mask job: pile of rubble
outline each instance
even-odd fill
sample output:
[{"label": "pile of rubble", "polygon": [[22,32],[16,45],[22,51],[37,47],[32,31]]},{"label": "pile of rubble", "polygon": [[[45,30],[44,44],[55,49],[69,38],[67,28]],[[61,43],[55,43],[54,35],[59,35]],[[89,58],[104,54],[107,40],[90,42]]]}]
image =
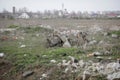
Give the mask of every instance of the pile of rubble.
[{"label": "pile of rubble", "polygon": [[72,30],[71,31],[67,30],[69,31],[65,31],[59,32],[61,31],[55,31],[51,34],[48,35],[46,39],[47,41],[48,47],[55,47],[56,46],[63,47],[67,48],[73,46],[80,46],[84,45],[84,44],[89,42],[88,38],[87,40],[87,35],[89,35],[85,32],[81,32],[77,30],[78,31]]},{"label": "pile of rubble", "polygon": [[62,60],[62,62],[57,64],[57,66],[63,69],[64,67],[64,71],[63,72],[65,73],[70,72],[74,73],[78,72],[82,72],[82,74],[75,79],[78,80],[91,80],[88,78],[92,78],[90,77],[95,76],[93,77],[101,75],[106,76],[106,79],[109,80],[119,80],[120,78],[120,61],[119,59],[116,61],[105,62],[105,61],[98,62],[94,62],[90,60],[87,62],[86,62],[82,60],[78,60],[71,56],[69,56],[70,60],[69,61],[65,60]]}]

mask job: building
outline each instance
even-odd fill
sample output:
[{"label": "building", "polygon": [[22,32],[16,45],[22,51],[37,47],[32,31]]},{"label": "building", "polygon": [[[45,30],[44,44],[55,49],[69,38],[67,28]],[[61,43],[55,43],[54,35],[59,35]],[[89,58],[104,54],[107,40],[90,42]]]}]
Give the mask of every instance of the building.
[{"label": "building", "polygon": [[25,12],[21,14],[17,17],[20,18],[25,19],[29,19],[31,17],[26,13]]}]

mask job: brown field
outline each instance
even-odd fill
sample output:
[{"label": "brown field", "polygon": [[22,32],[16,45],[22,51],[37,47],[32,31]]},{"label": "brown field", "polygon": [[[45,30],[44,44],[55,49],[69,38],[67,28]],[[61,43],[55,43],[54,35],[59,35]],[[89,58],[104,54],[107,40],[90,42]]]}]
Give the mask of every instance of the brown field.
[{"label": "brown field", "polygon": [[9,26],[12,25],[16,25],[20,26],[18,25],[23,26],[38,26],[42,24],[43,25],[49,25],[54,28],[66,27],[69,28],[76,29],[76,26],[88,27],[92,27],[93,25],[97,25],[101,27],[108,28],[110,28],[115,26],[120,27],[120,19],[116,20],[118,19],[105,19],[107,20],[102,19],[98,20],[94,19],[89,20],[83,19],[85,20],[81,19],[83,20],[77,19],[79,20],[73,19],[18,19],[12,20],[0,19],[0,28],[4,28]]}]

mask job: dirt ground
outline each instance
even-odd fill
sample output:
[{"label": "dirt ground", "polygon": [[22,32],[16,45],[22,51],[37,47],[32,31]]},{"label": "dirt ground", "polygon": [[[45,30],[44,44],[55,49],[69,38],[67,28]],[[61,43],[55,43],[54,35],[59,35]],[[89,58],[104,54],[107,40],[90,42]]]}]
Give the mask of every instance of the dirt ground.
[{"label": "dirt ground", "polygon": [[97,25],[102,27],[109,28],[115,26],[116,26],[120,27],[120,19],[108,19],[104,20],[106,19],[102,20],[104,19],[96,20],[94,19],[88,20],[81,19],[83,20],[79,19],[78,20],[74,19],[20,19],[10,20],[4,19],[0,19],[0,28],[10,27],[8,26],[12,25],[25,26],[34,26],[45,25],[49,25],[54,28],[60,28],[65,27],[74,29],[78,26],[83,27],[92,27],[93,25]]}]

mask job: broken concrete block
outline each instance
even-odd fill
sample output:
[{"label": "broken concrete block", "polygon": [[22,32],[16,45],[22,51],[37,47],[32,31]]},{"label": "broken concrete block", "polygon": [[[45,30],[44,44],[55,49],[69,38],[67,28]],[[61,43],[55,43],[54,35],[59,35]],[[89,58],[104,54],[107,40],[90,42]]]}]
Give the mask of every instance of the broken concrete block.
[{"label": "broken concrete block", "polygon": [[23,77],[27,77],[33,74],[35,72],[31,71],[27,71],[22,74]]},{"label": "broken concrete block", "polygon": [[68,40],[63,44],[64,49],[65,48],[70,48],[71,46],[71,45]]}]

